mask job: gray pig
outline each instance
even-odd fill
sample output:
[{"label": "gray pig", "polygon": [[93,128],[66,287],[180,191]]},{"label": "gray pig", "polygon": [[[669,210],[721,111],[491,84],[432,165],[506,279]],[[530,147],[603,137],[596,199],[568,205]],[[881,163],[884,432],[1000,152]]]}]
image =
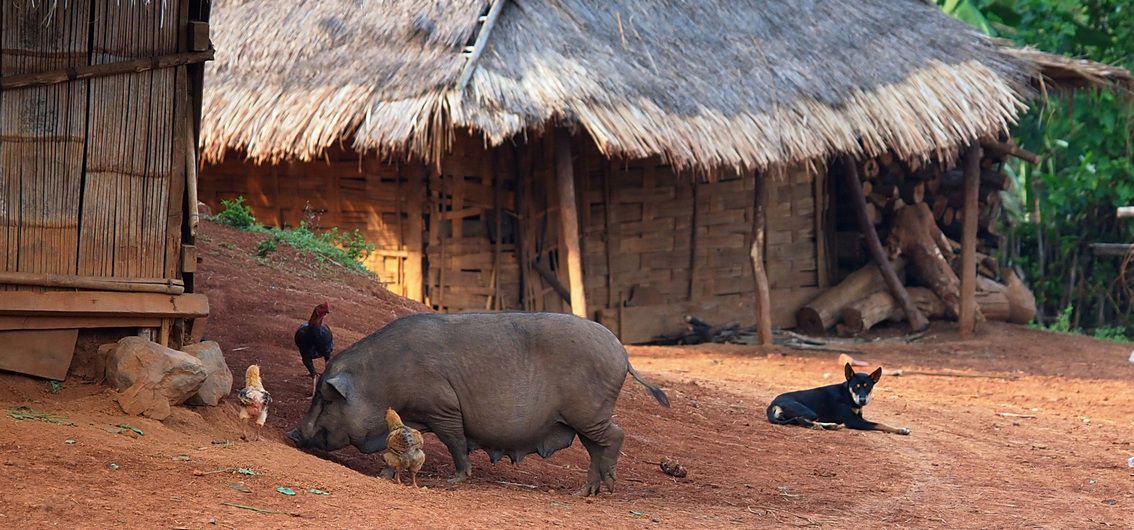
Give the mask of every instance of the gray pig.
[{"label": "gray pig", "polygon": [[341,352],[326,366],[306,417],[286,436],[299,447],[332,451],[352,444],[365,454],[384,450],[387,431],[384,413],[388,406],[397,410],[407,425],[435,434],[449,450],[456,468],[454,483],[465,480],[472,474],[468,454],[481,447],[494,463],[506,455],[514,464],[533,452],[544,458],[571,445],[578,434],[591,459],[587,482],[577,494],[587,496],[597,494],[604,483],[613,492],[616,464],[624,437],[623,430],[612,422],[612,413],[627,373],[646,387],[661,405],[670,406],[664,391],[646,381],[630,366],[625,349],[611,332],[599,324],[569,315],[554,313],[470,313],[462,314],[417,314],[400,318]]}]

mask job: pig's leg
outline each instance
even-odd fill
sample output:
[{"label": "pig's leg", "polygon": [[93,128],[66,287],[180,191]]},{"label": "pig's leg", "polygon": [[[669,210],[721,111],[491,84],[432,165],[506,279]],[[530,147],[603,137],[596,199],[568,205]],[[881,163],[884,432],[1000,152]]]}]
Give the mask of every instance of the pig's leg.
[{"label": "pig's leg", "polygon": [[464,432],[463,424],[459,418],[455,420],[449,420],[429,425],[429,428],[448,449],[454,462],[455,470],[455,476],[449,481],[454,484],[462,482],[471,476],[471,466],[468,456],[468,442]]},{"label": "pig's leg", "polygon": [[586,496],[597,495],[601,490],[601,485],[606,485],[609,491],[613,492],[615,479],[615,468],[624,438],[624,433],[622,429],[608,419],[598,424],[578,432],[579,436],[590,456],[591,462],[589,467],[587,483],[576,494],[580,496]]}]

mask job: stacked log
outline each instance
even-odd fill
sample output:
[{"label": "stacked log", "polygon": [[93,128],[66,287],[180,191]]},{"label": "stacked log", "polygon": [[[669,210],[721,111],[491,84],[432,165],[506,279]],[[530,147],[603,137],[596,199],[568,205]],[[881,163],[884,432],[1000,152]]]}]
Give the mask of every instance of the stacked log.
[{"label": "stacked log", "polygon": [[[885,242],[896,269],[908,277],[909,292],[915,306],[931,318],[957,318],[959,313],[959,243],[964,220],[963,195],[964,173],[960,167],[944,167],[939,164],[913,164],[901,161],[889,153],[856,163],[868,218]],[[1028,322],[1034,315],[1034,298],[1015,274],[1004,274],[992,253],[1004,243],[996,224],[1002,215],[1001,192],[1011,190],[1012,180],[1002,170],[1004,159],[1010,155],[1033,161],[1038,158],[1007,142],[986,140],[980,165],[980,185],[978,197],[977,292],[977,319]],[[857,231],[836,232],[834,251],[838,265],[860,267],[844,280],[804,306],[797,314],[797,325],[807,333],[821,333],[843,323],[838,328],[854,334],[863,333],[882,321],[904,319],[864,247],[863,238]],[[854,224],[842,209],[836,209],[837,223],[845,229]],[[1005,283],[994,281],[1001,276]]]}]

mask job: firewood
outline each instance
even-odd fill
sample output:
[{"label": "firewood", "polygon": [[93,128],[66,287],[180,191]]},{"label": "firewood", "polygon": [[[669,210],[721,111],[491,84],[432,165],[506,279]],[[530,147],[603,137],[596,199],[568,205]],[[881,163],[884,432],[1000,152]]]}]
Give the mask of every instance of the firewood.
[{"label": "firewood", "polygon": [[925,194],[925,185],[921,182],[906,180],[899,185],[900,195],[901,199],[907,204],[911,204],[924,202]]},{"label": "firewood", "polygon": [[1009,305],[1009,321],[1016,324],[1027,324],[1035,318],[1036,304],[1034,295],[1016,274],[1013,269],[1008,268],[1001,270],[1001,275],[1005,280]]},{"label": "firewood", "polygon": [[881,214],[878,208],[872,203],[866,203],[866,210],[867,216],[873,225],[878,225],[882,223],[883,219]]},{"label": "firewood", "polygon": [[884,167],[889,166],[894,163],[894,155],[890,152],[886,152],[879,155],[878,160],[880,165]]},{"label": "firewood", "polygon": [[864,196],[870,196],[873,189],[873,184],[869,181],[865,181],[862,185]]},{"label": "firewood", "polygon": [[[904,317],[904,312],[889,293],[885,291],[879,291],[844,308],[841,313],[843,324],[848,332],[858,335],[865,332],[881,321],[886,320],[901,321]],[[942,318],[946,313],[945,305],[938,296],[928,289],[915,287],[908,289],[911,300],[928,318]]]},{"label": "firewood", "polygon": [[1010,320],[1011,310],[1007,287],[993,280],[977,276],[977,290],[975,294],[975,301],[985,319],[999,321],[1006,321]]},{"label": "firewood", "polygon": [[952,225],[956,219],[957,210],[950,206],[946,207],[941,220],[942,224],[947,225]]},{"label": "firewood", "polygon": [[934,201],[932,211],[934,218],[939,221],[943,220],[944,215],[947,207],[948,207],[948,199],[943,196],[938,196]]},{"label": "firewood", "polygon": [[891,247],[899,250],[910,261],[910,272],[924,285],[928,286],[945,303],[948,317],[955,318],[959,314],[960,288],[958,277],[951,267],[942,249],[950,247],[950,243],[941,232],[934,220],[931,212],[923,202],[901,209],[894,222],[890,237]]},{"label": "firewood", "polygon": [[1039,164],[1042,160],[1040,156],[1023,149],[1011,143],[998,141],[990,139],[987,139],[981,142],[982,147],[991,153],[995,153],[1001,156],[1010,155],[1034,164]]},{"label": "firewood", "polygon": [[879,175],[880,169],[879,163],[874,159],[868,159],[863,162],[863,168],[862,175],[867,180],[876,178]]},{"label": "firewood", "polygon": [[[838,322],[842,309],[852,303],[878,291],[887,290],[878,267],[872,262],[849,275],[837,285],[828,289],[797,311],[796,318],[797,324],[805,333],[814,334],[824,333]],[[894,272],[900,275],[904,269],[905,260],[899,259],[892,262]]]}]

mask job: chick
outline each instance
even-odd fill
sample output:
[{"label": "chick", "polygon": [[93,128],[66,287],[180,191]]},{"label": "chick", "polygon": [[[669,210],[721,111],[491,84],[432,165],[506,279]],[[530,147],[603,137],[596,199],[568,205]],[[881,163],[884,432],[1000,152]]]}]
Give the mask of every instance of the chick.
[{"label": "chick", "polygon": [[423,439],[420,432],[404,425],[400,417],[393,408],[387,408],[386,419],[389,430],[386,441],[387,447],[384,458],[388,466],[393,467],[395,471],[395,480],[400,484],[400,474],[403,469],[409,470],[412,485],[417,488],[416,475],[424,463],[425,455],[422,449],[423,445]]},{"label": "chick", "polygon": [[[266,422],[268,411],[268,406],[272,401],[271,395],[264,389],[261,378],[259,365],[253,364],[246,369],[246,386],[239,392],[238,397],[241,407],[239,416],[241,420],[248,420],[254,418],[257,425],[256,437],[258,441],[260,430]],[[242,436],[247,440],[247,435]]]}]

